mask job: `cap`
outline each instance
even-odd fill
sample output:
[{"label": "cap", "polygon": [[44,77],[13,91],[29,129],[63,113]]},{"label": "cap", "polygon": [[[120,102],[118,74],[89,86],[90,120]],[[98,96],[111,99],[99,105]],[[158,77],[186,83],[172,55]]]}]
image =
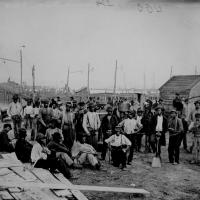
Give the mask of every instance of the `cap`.
[{"label": "cap", "polygon": [[196,113],[195,116],[195,118],[200,118],[200,113]]},{"label": "cap", "polygon": [[156,110],[161,109],[162,111],[163,107],[160,105],[159,105],[154,109]]},{"label": "cap", "polygon": [[85,106],[85,102],[81,101],[83,102],[79,102],[78,105],[81,106]]},{"label": "cap", "polygon": [[26,129],[24,128],[20,128],[19,131],[19,138],[22,138],[27,136],[26,131]]},{"label": "cap", "polygon": [[37,141],[39,141],[43,139],[46,139],[45,135],[41,133],[38,133],[37,137],[36,138]]},{"label": "cap", "polygon": [[197,100],[194,102],[195,106],[198,102],[200,105],[200,100]]},{"label": "cap", "polygon": [[177,114],[177,111],[174,109],[170,111],[170,114],[174,112],[175,113]]}]

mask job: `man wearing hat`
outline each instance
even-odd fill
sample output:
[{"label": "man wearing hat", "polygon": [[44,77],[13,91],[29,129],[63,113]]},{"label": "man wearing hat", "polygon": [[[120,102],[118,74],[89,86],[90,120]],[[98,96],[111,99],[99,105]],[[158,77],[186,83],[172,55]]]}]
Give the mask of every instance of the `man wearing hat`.
[{"label": "man wearing hat", "polygon": [[166,144],[166,142],[165,135],[168,129],[168,122],[166,118],[163,114],[163,107],[160,105],[159,105],[155,108],[156,114],[152,117],[151,126],[152,130],[150,142],[152,149],[154,153],[157,152],[157,153],[160,157],[161,151],[161,146],[165,146]]},{"label": "man wearing hat", "polygon": [[113,166],[118,167],[119,167],[121,163],[121,168],[123,171],[125,167],[126,168],[127,159],[127,155],[128,149],[129,149],[131,145],[131,141],[124,135],[121,134],[122,130],[122,127],[119,125],[118,124],[115,128],[115,134],[111,136],[107,139],[104,141],[109,144],[111,149],[111,155],[113,163]]},{"label": "man wearing hat", "polygon": [[79,142],[81,140],[83,135],[85,135],[85,131],[82,124],[83,124],[83,117],[86,111],[85,105],[86,104],[82,101],[78,103],[78,108],[75,114],[75,126],[76,134],[76,138]]},{"label": "man wearing hat", "polygon": [[[191,111],[189,115],[188,121],[189,127],[190,125],[190,124],[195,122],[195,114],[200,113],[200,101],[198,100],[197,99],[194,103],[195,107],[195,109]],[[190,148],[190,152],[191,154],[194,146],[194,142],[193,140],[192,146]]]},{"label": "man wearing hat", "polygon": [[0,134],[0,151],[3,152],[12,152],[14,151],[14,147],[11,140],[10,139],[8,135],[9,131],[12,129],[11,124],[4,124],[3,129]]},{"label": "man wearing hat", "polygon": [[115,127],[118,123],[117,119],[113,116],[113,113],[112,108],[113,107],[109,106],[107,108],[107,114],[103,117],[101,125],[101,129],[103,136],[103,143],[102,154],[101,156],[102,160],[105,160],[107,149],[107,143],[104,141],[108,138],[113,134]]},{"label": "man wearing hat", "polygon": [[99,116],[94,110],[95,106],[93,103],[89,103],[88,108],[89,106],[89,110],[85,115],[84,113],[83,122],[83,127],[85,132],[87,136],[87,140],[88,144],[92,145],[95,149],[96,151],[97,149],[98,135],[98,131],[100,127],[101,124]]},{"label": "man wearing hat", "polygon": [[176,110],[177,111],[179,112],[177,113],[181,113],[183,109],[183,106],[182,101],[180,97],[180,94],[178,93],[176,93],[175,99],[173,101],[173,106]]},{"label": "man wearing hat", "polygon": [[17,94],[13,95],[13,102],[9,104],[8,110],[8,114],[11,118],[13,122],[14,130],[16,138],[18,135],[18,131],[20,127],[21,129],[21,125],[22,119],[23,109],[21,103],[19,102],[19,98]]},{"label": "man wearing hat", "polygon": [[192,159],[191,164],[200,162],[200,113],[196,113],[195,116],[195,121],[191,123],[190,127],[189,128],[189,132],[190,130],[193,134],[194,136],[194,142],[193,140],[194,146],[193,144],[194,148],[193,146],[194,149],[193,160]]},{"label": "man wearing hat", "polygon": [[50,169],[50,171],[55,171],[53,170],[57,169],[67,178],[71,178],[71,174],[66,163],[65,162],[61,157],[57,158],[56,156],[56,152],[52,151],[49,150],[46,146],[46,140],[45,136],[41,133],[38,133],[35,144],[33,146],[31,153],[31,160],[34,166],[34,167],[39,168]]},{"label": "man wearing hat", "polygon": [[31,144],[26,140],[27,132],[26,134],[26,129],[22,128],[20,129],[19,130],[19,138],[16,143],[15,150],[16,155],[18,159],[19,160],[24,163],[30,162],[31,160],[31,156],[32,144]]},{"label": "man wearing hat", "polygon": [[66,104],[65,111],[63,113],[62,123],[61,125],[64,138],[64,143],[67,147],[67,149],[68,147],[70,150],[73,145],[75,137],[74,128],[75,128],[74,124],[75,120],[75,116],[73,112],[71,110],[71,105],[67,103]]},{"label": "man wearing hat", "polygon": [[177,111],[176,110],[172,110],[170,113],[170,117],[168,125],[169,135],[169,139],[168,152],[169,162],[175,165],[178,164],[179,164],[179,156],[180,152],[179,148],[180,146],[180,142],[181,134],[183,134],[183,125],[181,119],[179,119],[177,115]]}]

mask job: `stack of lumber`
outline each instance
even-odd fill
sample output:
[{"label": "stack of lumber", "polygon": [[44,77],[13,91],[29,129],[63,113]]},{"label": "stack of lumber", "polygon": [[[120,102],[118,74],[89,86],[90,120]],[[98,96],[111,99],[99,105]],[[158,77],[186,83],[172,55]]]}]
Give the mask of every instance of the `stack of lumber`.
[{"label": "stack of lumber", "polygon": [[114,187],[106,187],[83,185],[74,185],[60,173],[52,174],[47,170],[39,168],[34,168],[29,164],[23,164],[17,160],[15,153],[10,154],[6,154],[0,155],[0,200],[67,200],[89,200],[79,191],[81,190],[85,191],[106,192],[115,192],[137,194],[144,194],[146,195],[150,193],[143,189],[130,188]]},{"label": "stack of lumber", "polygon": [[[80,191],[76,190],[63,189],[52,189],[49,185],[53,184],[57,186],[65,184],[66,185],[73,185],[61,174],[56,174],[57,178],[47,170],[38,168],[33,168],[29,165],[23,164],[16,158],[15,154],[2,154],[0,160],[0,200],[59,200],[65,200],[69,199],[76,200],[88,200]],[[46,183],[47,187],[43,187]]]}]

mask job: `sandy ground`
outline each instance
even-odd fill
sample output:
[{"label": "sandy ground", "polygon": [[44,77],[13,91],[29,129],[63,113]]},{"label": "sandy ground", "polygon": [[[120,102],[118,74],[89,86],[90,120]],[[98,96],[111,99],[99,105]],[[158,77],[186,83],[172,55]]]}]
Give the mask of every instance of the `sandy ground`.
[{"label": "sandy ground", "polygon": [[[142,188],[150,192],[150,195],[146,196],[140,195],[135,195],[115,193],[97,192],[82,192],[87,196],[89,200],[126,200],[135,199],[142,200],[146,199],[151,200],[200,200],[200,165],[190,164],[188,163],[192,158],[192,154],[186,153],[181,146],[180,159],[180,164],[175,166],[168,162],[168,157],[167,146],[162,148],[162,168],[152,168],[151,165],[153,154],[138,153],[134,155],[134,158],[131,166],[128,166],[127,171],[123,171],[110,165],[108,161],[103,161],[101,170],[97,171],[88,169],[77,170],[71,171],[74,175],[80,177],[77,179],[71,181],[75,184],[88,185],[109,186],[126,187],[130,187],[134,184],[136,188]],[[188,138],[188,146],[192,145],[191,144],[191,136],[189,133]],[[28,131],[28,139],[30,139],[30,131]],[[0,122],[0,129],[2,129],[3,124]]]},{"label": "sandy ground", "polygon": [[[100,192],[82,192],[91,200],[123,200],[136,199],[141,200],[145,199],[152,200],[200,200],[200,165],[192,165],[188,163],[192,158],[191,154],[187,153],[181,148],[180,160],[180,164],[175,166],[168,162],[168,157],[167,148],[163,146],[162,151],[162,168],[152,168],[151,165],[153,154],[145,154],[143,153],[135,154],[133,159],[132,166],[127,167],[127,171],[123,171],[110,165],[108,161],[102,162],[102,169],[100,172],[87,169],[84,169],[80,171],[77,170],[73,172],[80,177],[76,180],[71,181],[75,184],[95,185],[104,186],[112,186],[131,187],[132,184],[135,184],[135,188],[141,188],[145,189],[150,192],[150,196],[135,195]],[[190,138],[189,144],[191,144],[191,140]]]}]

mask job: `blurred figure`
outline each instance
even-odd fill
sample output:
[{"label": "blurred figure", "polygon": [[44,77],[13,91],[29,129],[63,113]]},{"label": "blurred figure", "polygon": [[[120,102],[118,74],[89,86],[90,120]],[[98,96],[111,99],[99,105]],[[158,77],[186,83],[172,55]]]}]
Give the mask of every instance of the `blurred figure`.
[{"label": "blurred figure", "polygon": [[8,110],[8,114],[11,118],[13,123],[14,128],[14,132],[17,139],[18,136],[18,131],[20,127],[21,129],[21,125],[22,119],[23,109],[21,103],[19,102],[19,98],[17,94],[13,95],[13,102],[9,104]]}]

